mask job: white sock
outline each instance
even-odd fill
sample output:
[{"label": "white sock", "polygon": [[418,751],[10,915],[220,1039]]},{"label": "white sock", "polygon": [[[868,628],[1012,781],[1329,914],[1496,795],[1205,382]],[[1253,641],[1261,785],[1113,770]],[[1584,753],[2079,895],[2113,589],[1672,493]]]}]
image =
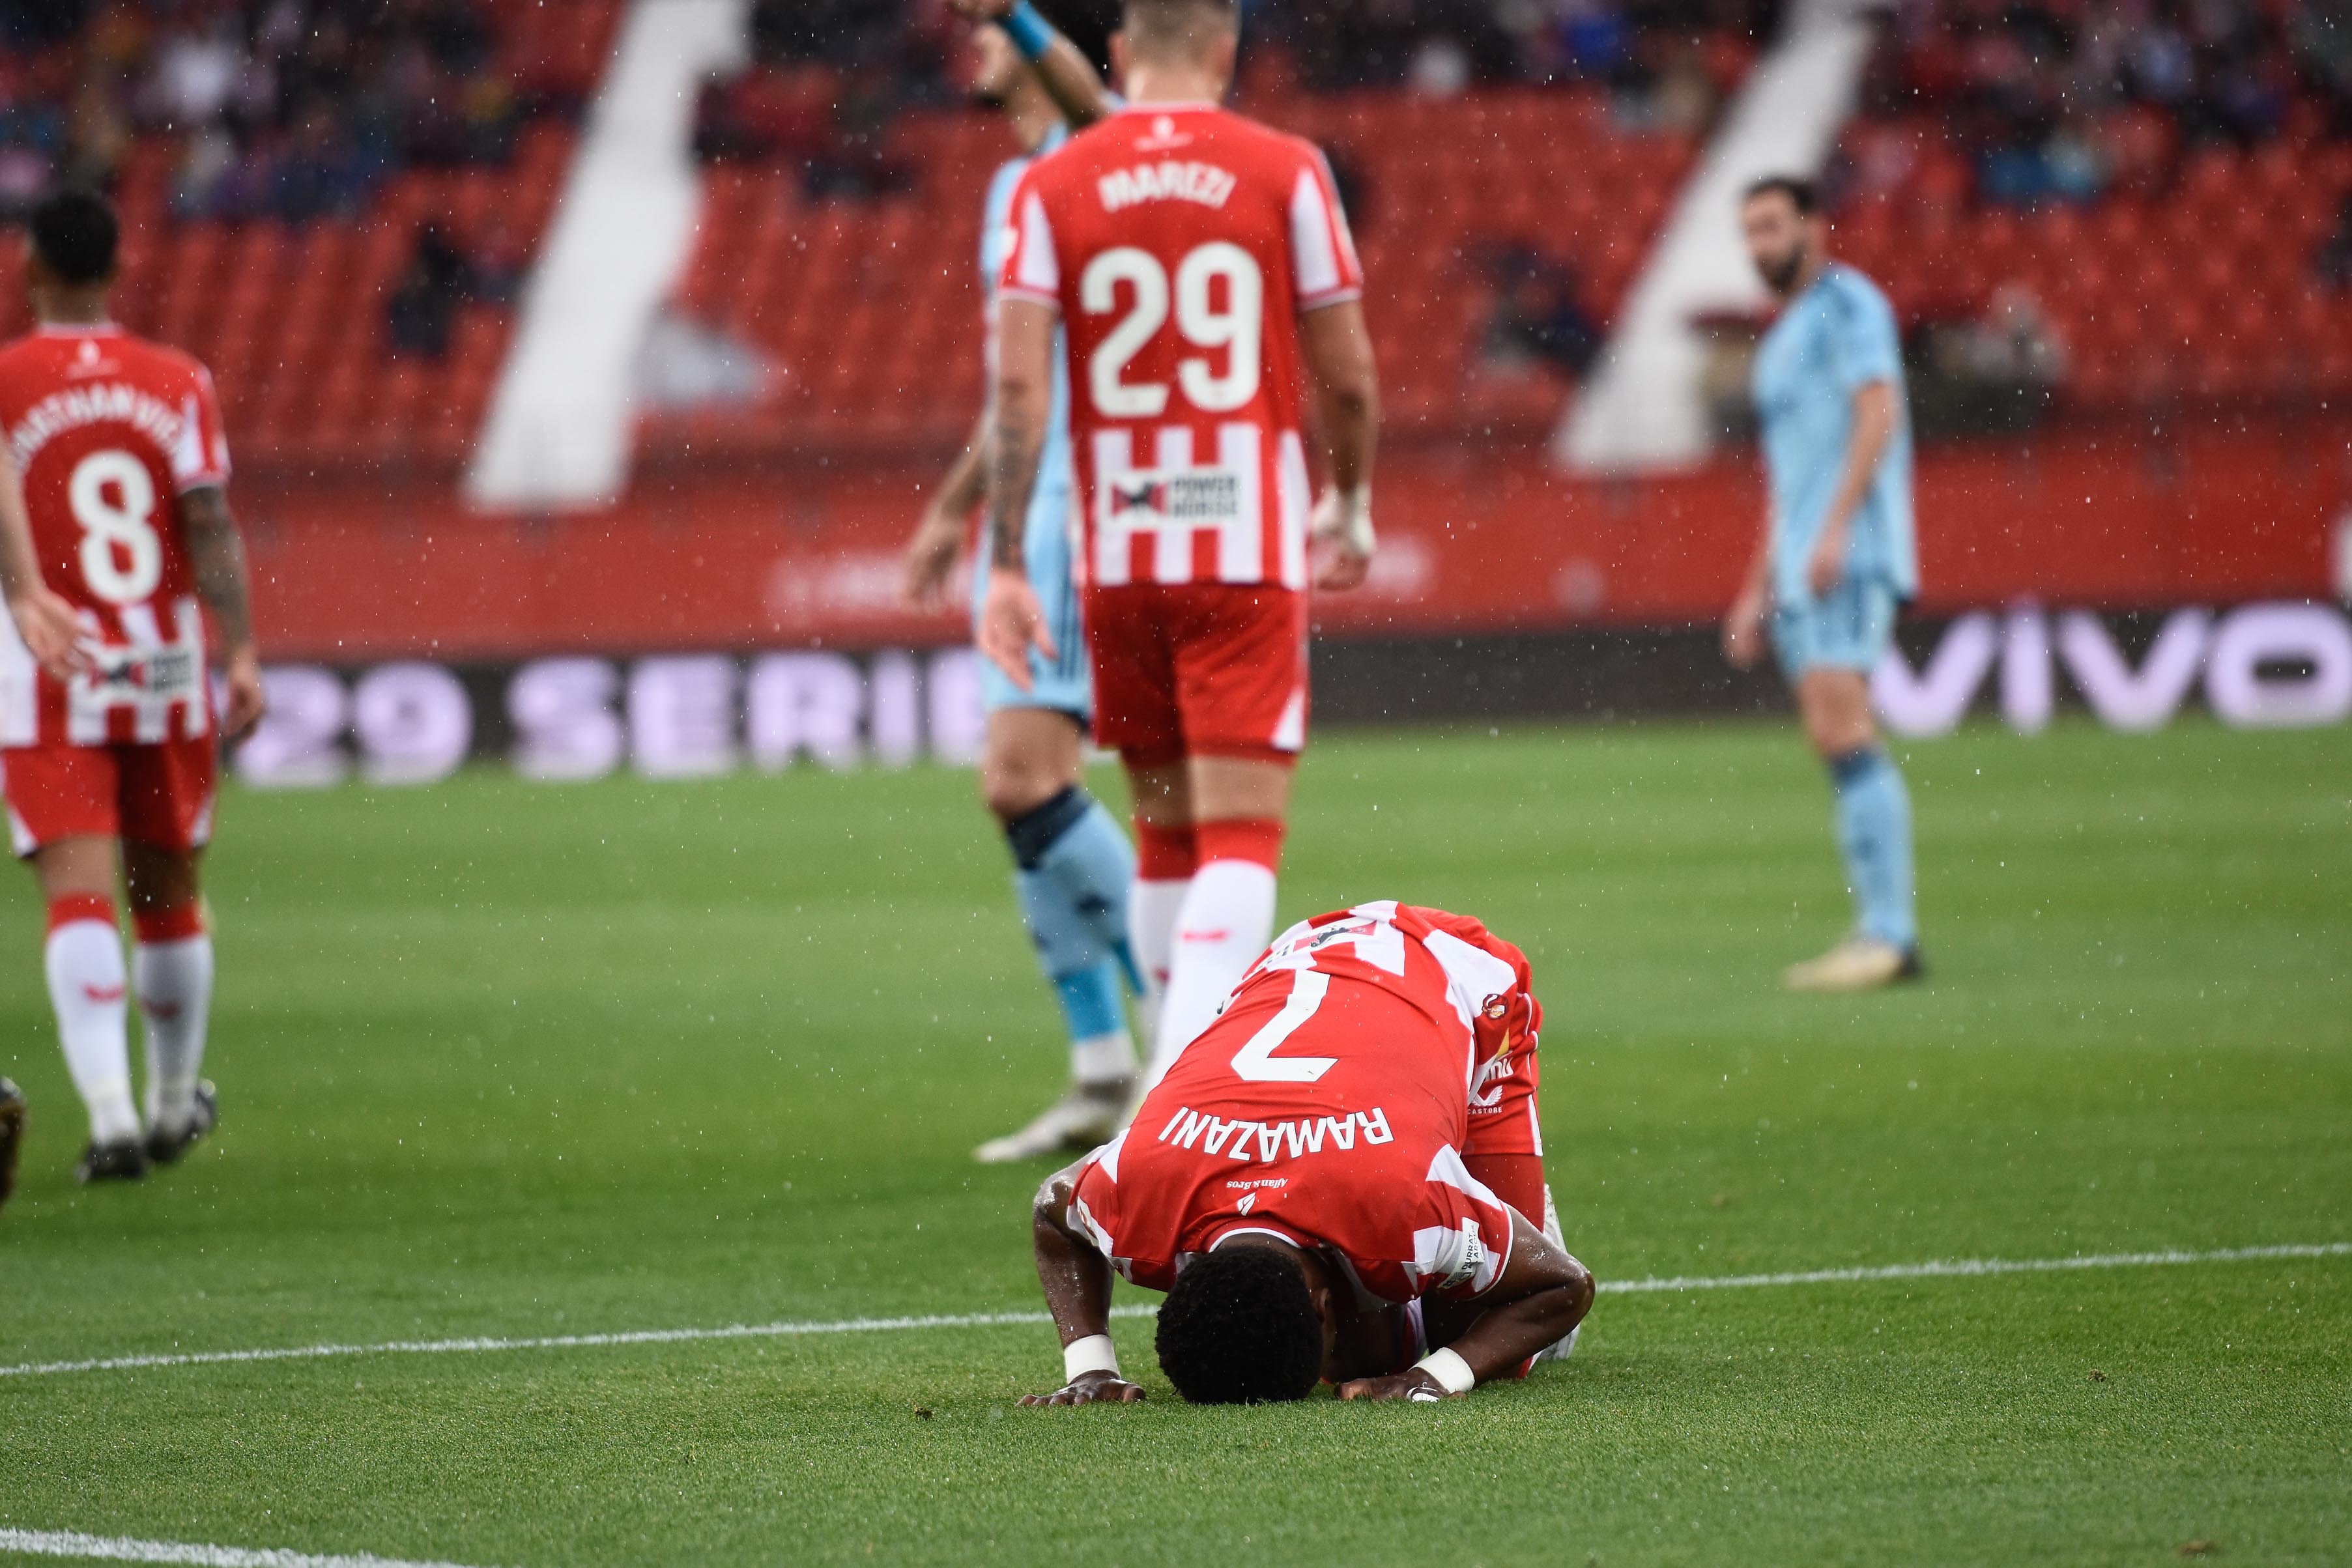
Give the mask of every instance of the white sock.
[{"label": "white sock", "polygon": [[1130,1081],[1136,1072],[1136,1053],[1131,1037],[1124,1030],[1071,1043],[1072,1075],[1079,1084],[1091,1087]]},{"label": "white sock", "polygon": [[1129,904],[1129,938],[1131,950],[1146,988],[1137,1009],[1144,1034],[1146,1050],[1156,1052],[1160,1014],[1167,992],[1179,915],[1191,880],[1138,880],[1132,884]]},{"label": "white sock", "polygon": [[120,934],[110,922],[91,917],[68,920],[51,930],[45,947],[45,969],[64,1051],[73,1082],[89,1109],[93,1143],[107,1144],[137,1137],[141,1128],[132,1101],[126,1022],[126,974]]},{"label": "white sock", "polygon": [[1272,869],[1252,861],[1224,858],[1202,864],[1192,880],[1178,918],[1172,963],[1149,1079],[1154,1084],[1186,1046],[1213,1022],[1221,1005],[1272,937],[1277,881]]},{"label": "white sock", "polygon": [[137,944],[133,960],[133,978],[143,1021],[148,1073],[147,1118],[150,1125],[180,1129],[192,1113],[206,1041],[215,960],[211,936],[203,934],[173,941]]}]

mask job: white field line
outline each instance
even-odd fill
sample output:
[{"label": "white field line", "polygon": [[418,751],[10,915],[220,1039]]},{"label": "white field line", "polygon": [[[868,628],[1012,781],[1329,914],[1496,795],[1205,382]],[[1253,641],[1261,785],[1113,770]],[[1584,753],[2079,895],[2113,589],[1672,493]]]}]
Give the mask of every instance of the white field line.
[{"label": "white field line", "polygon": [[[515,1338],[485,1337],[139,1354],[84,1360],[0,1365],[0,1378],[386,1354],[480,1353],[605,1347],[935,1329],[1048,1324],[1047,1312],[1027,1312],[857,1318]],[[1600,1282],[1601,1294],[1640,1294],[1946,1278],[1959,1278],[2352,1256],[2352,1241],[2190,1251],[2179,1250],[2084,1255],[2049,1260],[1963,1260],[1748,1275],[1659,1278]],[[1111,1308],[1114,1319],[1154,1316],[1156,1307],[1139,1303]]]},{"label": "white field line", "polygon": [[1656,1278],[1598,1283],[1601,1293],[1640,1293],[1957,1277],[1974,1277],[2109,1269],[2352,1256],[2352,1241],[2318,1244],[2296,1244],[2199,1251],[2174,1250],[2078,1256],[2046,1260],[1967,1260],[1736,1276]]},{"label": "white field line", "polygon": [[253,1549],[120,1537],[103,1537],[70,1531],[40,1531],[0,1527],[0,1552],[82,1560],[195,1565],[199,1568],[459,1568],[449,1563],[408,1562],[366,1554],[313,1554],[277,1549]]}]

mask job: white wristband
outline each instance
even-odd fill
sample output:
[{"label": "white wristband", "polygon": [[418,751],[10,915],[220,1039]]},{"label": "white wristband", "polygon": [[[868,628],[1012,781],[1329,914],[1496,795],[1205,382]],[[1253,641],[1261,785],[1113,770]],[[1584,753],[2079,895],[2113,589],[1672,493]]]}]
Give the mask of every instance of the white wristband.
[{"label": "white wristband", "polygon": [[1465,1359],[1450,1348],[1442,1348],[1429,1354],[1415,1364],[1415,1369],[1427,1372],[1451,1395],[1462,1395],[1471,1391],[1476,1385],[1476,1376]]},{"label": "white wristband", "polygon": [[1360,554],[1370,556],[1377,547],[1371,521],[1371,503],[1369,485],[1339,491],[1340,517],[1343,524],[1340,538]]},{"label": "white wristband", "polygon": [[1118,1374],[1118,1365],[1113,1343],[1108,1334],[1093,1334],[1072,1343],[1064,1349],[1066,1383],[1072,1383],[1086,1373],[1101,1371]]},{"label": "white wristband", "polygon": [[1327,489],[1318,505],[1311,529],[1317,538],[1342,545],[1361,557],[1370,558],[1377,547],[1370,518],[1370,497],[1368,484],[1344,489],[1334,487]]}]

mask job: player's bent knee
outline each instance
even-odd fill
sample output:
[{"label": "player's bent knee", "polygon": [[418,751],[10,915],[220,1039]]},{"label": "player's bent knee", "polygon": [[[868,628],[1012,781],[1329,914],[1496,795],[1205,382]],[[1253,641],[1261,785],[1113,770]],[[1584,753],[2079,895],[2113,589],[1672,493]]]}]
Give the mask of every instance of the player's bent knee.
[{"label": "player's bent knee", "polygon": [[1049,758],[1019,754],[1000,756],[992,751],[982,768],[981,784],[982,798],[992,813],[1009,823],[1035,810],[1077,781],[1075,770]]}]

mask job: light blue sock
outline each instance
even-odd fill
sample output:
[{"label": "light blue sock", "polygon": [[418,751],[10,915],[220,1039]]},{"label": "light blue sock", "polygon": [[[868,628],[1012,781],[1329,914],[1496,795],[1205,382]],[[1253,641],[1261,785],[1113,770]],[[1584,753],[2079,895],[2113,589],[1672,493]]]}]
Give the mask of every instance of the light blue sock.
[{"label": "light blue sock", "polygon": [[1098,1082],[1131,1075],[1135,1066],[1126,1030],[1120,981],[1135,984],[1127,933],[1127,900],[1135,872],[1134,852],[1116,821],[1101,805],[1075,785],[1007,827],[1007,838],[1017,862],[1016,885],[1044,972],[1055,988],[1073,1043],[1073,1072],[1081,1082]]},{"label": "light blue sock", "polygon": [[1917,944],[1910,805],[1901,772],[1883,748],[1874,745],[1833,759],[1829,766],[1836,787],[1840,841],[1862,933],[1907,950]]}]

